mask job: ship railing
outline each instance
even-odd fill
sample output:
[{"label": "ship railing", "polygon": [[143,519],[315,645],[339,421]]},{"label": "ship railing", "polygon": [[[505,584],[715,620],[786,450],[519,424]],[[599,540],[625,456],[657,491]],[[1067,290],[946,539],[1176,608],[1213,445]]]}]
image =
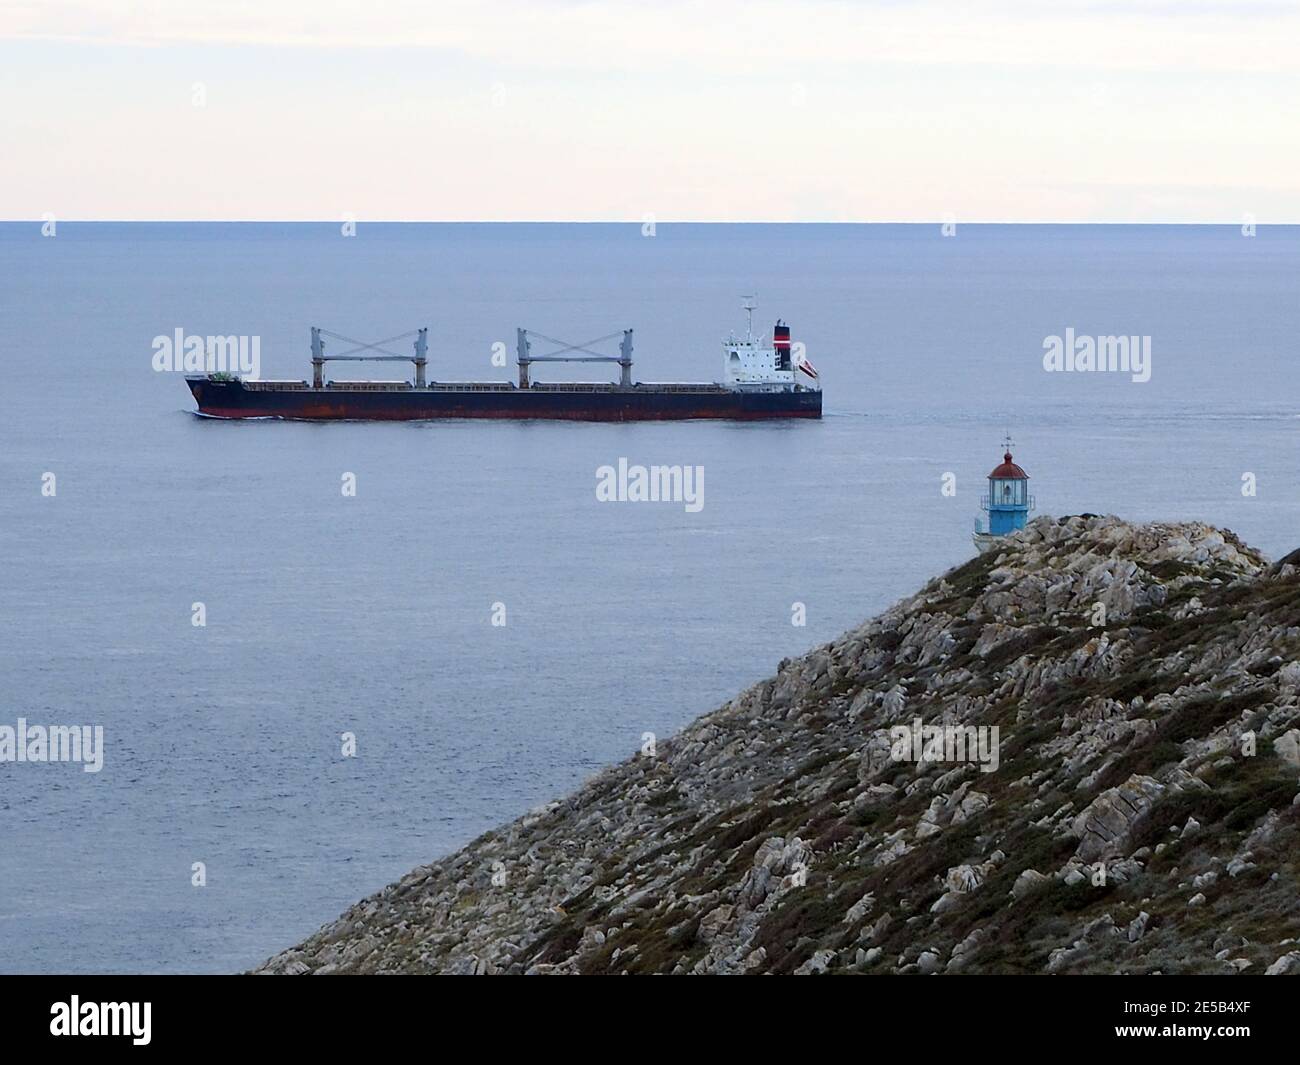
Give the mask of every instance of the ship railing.
[{"label": "ship railing", "polygon": [[246,390],[255,391],[295,391],[308,390],[309,386],[306,381],[298,380],[258,380],[254,381],[244,380],[242,384]]},{"label": "ship railing", "polygon": [[528,391],[539,392],[567,392],[582,393],[613,392],[618,390],[617,386],[608,383],[592,382],[532,382],[529,386]]},{"label": "ship railing", "polygon": [[701,382],[662,383],[656,382],[639,382],[635,387],[641,390],[658,392],[714,394],[727,391],[727,389],[715,383]]},{"label": "ship railing", "polygon": [[[613,393],[630,391],[628,389],[611,383],[591,382],[551,382],[541,383],[533,382],[527,390],[538,392],[554,392]],[[637,382],[630,387],[632,391],[660,393],[697,393],[714,394],[724,390],[719,386],[707,383],[671,383]]]},{"label": "ship railing", "polygon": [[996,503],[991,503],[989,494],[983,494],[980,498],[980,505],[983,510],[1000,509],[1018,509],[1025,507],[1032,512],[1036,507],[1036,501],[1034,495],[1028,495],[1022,502],[1004,501]]},{"label": "ship railing", "polygon": [[414,386],[408,381],[337,381],[331,380],[326,383],[327,389],[333,389],[351,391],[373,391],[378,392],[411,390]]},{"label": "ship railing", "polygon": [[516,390],[516,386],[511,382],[430,382],[427,387],[427,391],[448,392],[510,392]]}]

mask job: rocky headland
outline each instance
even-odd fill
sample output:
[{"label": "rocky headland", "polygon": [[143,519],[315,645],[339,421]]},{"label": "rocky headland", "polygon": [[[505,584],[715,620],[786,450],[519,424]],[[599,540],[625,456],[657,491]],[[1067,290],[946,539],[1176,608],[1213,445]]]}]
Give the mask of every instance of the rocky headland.
[{"label": "rocky headland", "polygon": [[[400,879],[257,970],[269,973],[1300,973],[1300,551],[1273,565],[1230,533],[1200,524],[1131,525],[1113,517],[1042,518],[857,628],[795,660],[654,749],[600,773],[581,788]],[[917,722],[997,736],[994,759],[930,760],[909,742]]]}]

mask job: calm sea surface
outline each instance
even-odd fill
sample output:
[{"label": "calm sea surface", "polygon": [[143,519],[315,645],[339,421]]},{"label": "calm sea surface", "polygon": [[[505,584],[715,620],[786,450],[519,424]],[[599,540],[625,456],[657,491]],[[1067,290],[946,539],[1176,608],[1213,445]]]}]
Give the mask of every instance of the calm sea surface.
[{"label": "calm sea surface", "polygon": [[[308,934],[362,896],[635,752],[645,731],[668,735],[797,654],[831,638],[971,555],[970,524],[1008,429],[1042,513],[1112,512],[1131,519],[1201,519],[1227,526],[1275,558],[1299,545],[1300,233],[1296,228],[1136,227],[939,226],[792,226],[614,225],[364,225],[346,239],[336,225],[60,224],[55,238],[26,223],[0,225],[0,723],[102,724],[105,767],[0,763],[0,971],[232,971],[251,966]],[[758,292],[757,324],[785,318],[823,376],[826,416],[820,423],[596,425],[549,423],[306,424],[199,420],[180,375],[152,371],[152,338],[173,332],[260,335],[263,377],[306,376],[310,324],[371,342],[429,324],[431,378],[509,379],[490,354],[520,326],[575,342],[634,326],[638,379],[713,380],[721,370],[720,337],[744,323],[740,295]],[[1152,378],[1043,372],[1043,339],[1065,332],[1151,336]],[[706,506],[597,503],[596,468],[618,462],[703,465]],[[342,733],[355,733],[357,757],[341,757]],[[191,887],[193,863],[206,863],[207,887]],[[356,498],[341,495],[342,473],[357,475]],[[41,495],[43,473],[57,475],[57,496]],[[206,628],[190,624],[194,602],[206,605]],[[791,625],[793,603],[806,604],[807,626]],[[956,474],[956,497],[939,491],[946,472]],[[1243,473],[1255,474],[1257,495],[1242,496]],[[507,625],[491,625],[494,603],[505,604]]]}]

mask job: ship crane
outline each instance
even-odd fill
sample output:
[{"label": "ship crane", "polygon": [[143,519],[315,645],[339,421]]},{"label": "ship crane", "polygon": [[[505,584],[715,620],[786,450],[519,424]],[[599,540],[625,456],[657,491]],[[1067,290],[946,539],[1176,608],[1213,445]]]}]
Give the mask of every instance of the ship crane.
[{"label": "ship crane", "polygon": [[[412,362],[415,366],[417,388],[426,387],[427,345],[428,326],[374,343],[366,343],[317,327],[311,327],[311,344],[314,388],[324,388],[324,363],[334,361],[373,362],[385,362],[389,361]],[[323,335],[357,346],[338,355],[324,355]],[[389,350],[384,346],[415,336],[414,355],[402,355]],[[361,355],[361,351],[377,351],[383,353],[375,355]]]},{"label": "ship crane", "polygon": [[[529,367],[532,363],[559,362],[615,362],[620,366],[619,388],[633,388],[631,376],[633,341],[633,330],[629,329],[578,344],[572,344],[546,336],[537,332],[519,328],[517,332],[517,355],[519,370],[519,388],[526,389],[530,388]],[[560,346],[557,350],[544,355],[532,355],[529,337]],[[593,346],[621,336],[619,355],[611,355],[592,350]],[[583,353],[571,356],[570,351]]]}]

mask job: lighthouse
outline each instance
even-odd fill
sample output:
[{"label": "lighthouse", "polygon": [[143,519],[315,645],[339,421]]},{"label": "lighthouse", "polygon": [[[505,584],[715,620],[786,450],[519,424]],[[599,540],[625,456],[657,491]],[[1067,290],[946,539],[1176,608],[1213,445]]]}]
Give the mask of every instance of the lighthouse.
[{"label": "lighthouse", "polygon": [[977,518],[974,536],[975,544],[982,553],[994,546],[997,538],[1025,527],[1029,511],[1034,509],[1034,498],[1028,494],[1028,474],[1013,459],[1010,439],[1005,442],[1005,450],[1002,463],[988,474],[988,493],[981,498],[981,507],[988,515],[986,523]]}]

